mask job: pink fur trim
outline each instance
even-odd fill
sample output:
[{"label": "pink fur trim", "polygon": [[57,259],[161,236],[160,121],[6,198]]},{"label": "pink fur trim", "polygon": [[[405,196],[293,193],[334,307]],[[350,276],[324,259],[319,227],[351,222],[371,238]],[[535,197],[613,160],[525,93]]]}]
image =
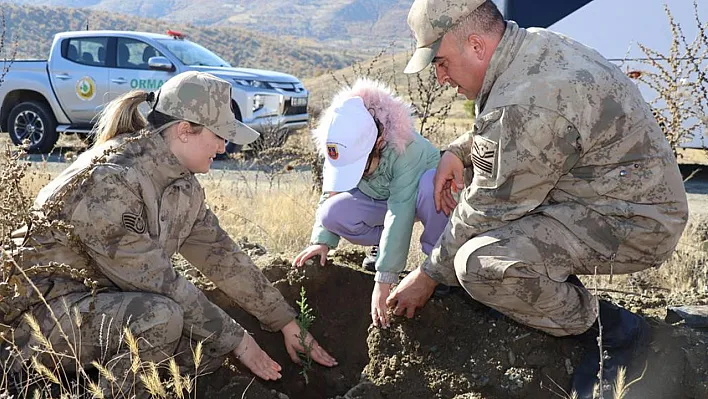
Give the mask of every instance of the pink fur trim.
[{"label": "pink fur trim", "polygon": [[330,105],[323,113],[316,128],[311,132],[320,152],[326,156],[326,147],[325,143],[328,129],[334,114],[334,110],[347,99],[353,97],[361,97],[365,105],[384,127],[384,140],[399,154],[403,153],[407,147],[415,138],[414,124],[411,106],[400,97],[394,94],[392,90],[380,82],[364,78],[359,78],[352,87],[345,87],[339,93],[335,95]]}]

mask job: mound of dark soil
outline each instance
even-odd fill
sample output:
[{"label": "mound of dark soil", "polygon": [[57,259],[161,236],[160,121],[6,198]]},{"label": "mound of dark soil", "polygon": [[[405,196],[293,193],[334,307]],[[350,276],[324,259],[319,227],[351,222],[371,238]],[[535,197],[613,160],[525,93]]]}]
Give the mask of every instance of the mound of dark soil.
[{"label": "mound of dark soil", "polygon": [[[318,366],[308,372],[309,384],[305,384],[298,365],[292,363],[285,351],[281,334],[261,331],[256,320],[239,309],[217,290],[208,291],[208,295],[254,334],[257,341],[283,368],[283,378],[276,382],[253,381],[250,373],[241,369],[237,373],[224,368],[199,380],[199,398],[374,398],[553,398],[569,388],[570,376],[582,350],[576,339],[551,337],[520,325],[475,302],[462,290],[445,297],[432,299],[413,319],[395,318],[389,330],[370,328],[369,307],[373,276],[358,269],[332,264],[326,266],[310,265],[303,270],[293,270],[286,259],[269,258],[264,271],[294,307],[302,286],[306,288],[308,300],[317,318],[311,330],[319,342],[337,358],[340,366],[330,369]],[[670,326],[655,318],[651,318],[654,335],[644,378],[630,387],[628,398],[708,398],[708,355],[706,351],[708,333],[682,326]],[[627,383],[642,371],[640,367],[627,378]],[[657,301],[662,307],[666,301]]]},{"label": "mound of dark soil", "polygon": [[[224,308],[251,333],[262,348],[283,367],[283,378],[276,382],[257,382],[265,388],[285,394],[291,398],[328,398],[343,394],[360,382],[361,374],[368,361],[367,337],[370,321],[368,317],[373,280],[371,275],[359,272],[351,268],[329,265],[325,267],[310,265],[301,270],[295,270],[284,260],[276,260],[263,271],[294,307],[300,296],[300,287],[305,286],[307,300],[316,317],[311,331],[321,345],[337,359],[339,366],[330,369],[318,365],[308,372],[309,384],[305,385],[300,366],[292,362],[284,347],[282,334],[263,331],[255,319],[236,307],[217,290],[208,292],[210,299]],[[217,395],[201,396],[208,398],[240,398],[244,389],[230,389],[226,391],[217,390]],[[211,382],[216,379],[216,388],[221,384],[221,377],[213,376],[207,379]],[[247,392],[247,398],[260,398],[251,392]]]}]

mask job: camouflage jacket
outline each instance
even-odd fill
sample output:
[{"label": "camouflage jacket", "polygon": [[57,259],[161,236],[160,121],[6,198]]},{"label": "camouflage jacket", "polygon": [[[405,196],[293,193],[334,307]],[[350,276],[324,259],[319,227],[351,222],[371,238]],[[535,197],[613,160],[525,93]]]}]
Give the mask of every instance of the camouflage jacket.
[{"label": "camouflage jacket", "polygon": [[596,251],[609,259],[641,265],[637,269],[660,264],[675,248],[687,221],[687,200],[681,176],[670,146],[635,84],[597,52],[564,36],[542,29],[522,29],[509,20],[505,33],[490,62],[482,88],[476,100],[477,116],[474,129],[454,142],[450,148],[465,164],[465,188],[448,225],[431,255],[422,266],[424,271],[438,282],[457,285],[453,262],[458,249],[471,238],[529,214],[544,214],[557,220]]},{"label": "camouflage jacket", "polygon": [[[206,205],[204,191],[194,175],[181,165],[159,134],[151,134],[123,144],[104,161],[94,165],[93,159],[103,154],[106,149],[120,144],[122,139],[114,139],[81,155],[78,159],[39,193],[34,206],[40,212],[59,198],[63,202],[56,217],[73,226],[70,236],[56,229],[29,230],[20,249],[23,267],[57,262],[88,271],[89,277],[97,281],[99,287],[112,291],[146,292],[163,295],[180,304],[184,313],[184,327],[194,340],[206,340],[205,349],[213,356],[224,355],[236,347],[243,335],[243,329],[223,310],[208,300],[204,293],[174,269],[170,259],[173,254],[180,253],[245,310],[257,317],[266,328],[276,332],[295,317],[295,312],[249,258],[219,225],[216,216]],[[52,276],[33,279],[49,300],[74,292],[89,291],[83,283],[71,279]]]}]

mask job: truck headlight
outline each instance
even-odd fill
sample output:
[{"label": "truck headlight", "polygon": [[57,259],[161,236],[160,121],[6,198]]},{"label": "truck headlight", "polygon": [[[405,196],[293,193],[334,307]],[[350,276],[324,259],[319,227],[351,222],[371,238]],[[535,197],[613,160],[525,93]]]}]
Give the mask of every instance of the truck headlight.
[{"label": "truck headlight", "polygon": [[254,95],[253,100],[252,112],[255,112],[263,108],[265,102],[263,96],[259,95]]},{"label": "truck headlight", "polygon": [[270,85],[266,82],[256,80],[238,79],[234,79],[234,82],[239,85],[247,87],[270,89]]}]

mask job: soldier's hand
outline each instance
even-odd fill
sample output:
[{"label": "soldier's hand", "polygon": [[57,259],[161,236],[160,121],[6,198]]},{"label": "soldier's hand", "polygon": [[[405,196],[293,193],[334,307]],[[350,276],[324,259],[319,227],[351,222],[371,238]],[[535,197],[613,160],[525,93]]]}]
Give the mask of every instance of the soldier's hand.
[{"label": "soldier's hand", "polygon": [[453,190],[457,192],[461,191],[464,187],[463,176],[464,164],[457,156],[447,150],[441,158],[437,167],[434,179],[434,199],[437,211],[442,211],[449,216],[452,211],[456,207],[457,203],[452,194]]},{"label": "soldier's hand", "polygon": [[321,244],[313,244],[308,247],[299,254],[297,256],[292,262],[293,267],[302,267],[307,260],[317,255],[320,255],[320,262],[321,266],[325,266],[329,249],[327,245]]},{"label": "soldier's hand", "polygon": [[376,282],[372,293],[371,304],[371,312],[372,322],[374,326],[386,329],[390,326],[388,314],[389,309],[386,303],[386,301],[391,291],[391,284]]},{"label": "soldier's hand", "polygon": [[386,302],[389,308],[393,308],[394,314],[399,316],[405,314],[408,318],[412,318],[417,308],[423,307],[433,293],[437,283],[418,267],[418,268],[407,275],[389,296]]},{"label": "soldier's hand", "polygon": [[[286,349],[293,362],[300,363],[300,359],[297,353],[307,353],[306,348],[301,344],[300,335],[302,332],[296,321],[294,319],[280,330],[283,333]],[[337,365],[337,361],[322,348],[308,331],[305,337],[305,345],[310,348],[310,357],[316,362],[324,366],[331,367]]]},{"label": "soldier's hand", "polygon": [[237,359],[257,376],[265,380],[276,380],[281,378],[281,367],[278,363],[271,359],[269,355],[264,351],[260,347],[253,338],[246,332],[240,344],[233,352]]}]

